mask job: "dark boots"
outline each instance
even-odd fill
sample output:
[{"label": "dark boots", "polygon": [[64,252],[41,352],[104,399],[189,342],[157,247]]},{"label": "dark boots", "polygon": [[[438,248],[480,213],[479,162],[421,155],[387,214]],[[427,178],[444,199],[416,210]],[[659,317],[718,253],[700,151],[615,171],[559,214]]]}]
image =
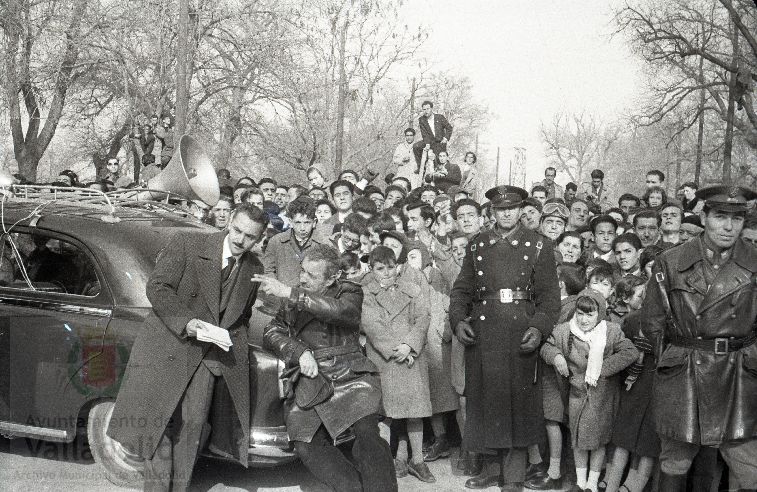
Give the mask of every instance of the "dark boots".
[{"label": "dark boots", "polygon": [[465,487],[471,489],[484,489],[497,485],[502,486],[504,481],[501,475],[501,468],[500,459],[496,456],[487,455],[479,457],[482,459],[483,463],[480,473],[472,477],[465,482]]}]

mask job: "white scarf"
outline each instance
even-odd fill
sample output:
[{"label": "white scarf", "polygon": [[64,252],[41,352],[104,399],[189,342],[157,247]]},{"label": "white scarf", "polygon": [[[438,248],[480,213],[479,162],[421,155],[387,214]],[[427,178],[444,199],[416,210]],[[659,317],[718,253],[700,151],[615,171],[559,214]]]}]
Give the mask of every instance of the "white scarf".
[{"label": "white scarf", "polygon": [[596,386],[601,373],[603,361],[603,355],[607,339],[607,326],[604,320],[599,323],[591,330],[587,332],[582,331],[578,326],[575,315],[570,321],[570,329],[572,334],[580,340],[586,342],[589,346],[589,352],[586,372],[585,375],[585,382],[591,386]]}]

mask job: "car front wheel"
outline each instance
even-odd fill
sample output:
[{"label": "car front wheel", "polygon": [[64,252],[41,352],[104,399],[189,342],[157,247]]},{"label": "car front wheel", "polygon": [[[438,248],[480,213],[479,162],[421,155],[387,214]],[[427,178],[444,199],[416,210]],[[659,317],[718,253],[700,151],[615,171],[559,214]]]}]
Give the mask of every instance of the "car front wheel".
[{"label": "car front wheel", "polygon": [[144,462],[142,458],[130,452],[118,442],[110,438],[106,433],[112,414],[114,406],[114,401],[104,401],[96,404],[90,409],[87,425],[88,440],[91,452],[96,462],[103,466],[108,480],[116,485],[126,487],[141,488],[143,481],[142,473]]}]

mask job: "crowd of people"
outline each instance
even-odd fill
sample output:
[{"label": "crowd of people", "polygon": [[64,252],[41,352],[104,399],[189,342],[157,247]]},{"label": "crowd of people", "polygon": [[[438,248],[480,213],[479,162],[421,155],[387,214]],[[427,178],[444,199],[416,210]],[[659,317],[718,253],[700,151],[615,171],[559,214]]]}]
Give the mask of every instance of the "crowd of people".
[{"label": "crowd of people", "polygon": [[[557,184],[554,166],[528,190],[508,185],[488,187],[477,170],[477,154],[468,151],[460,165],[451,162],[447,149],[454,128],[426,100],[418,125],[422,138],[410,127],[393,154],[393,167],[379,186],[376,173],[345,170],[333,177],[325,165],[316,162],[306,171],[307,185],[279,183],[274,177],[244,177],[234,180],[226,169],[218,170],[222,198],[211,208],[195,202],[193,214],[220,229],[228,229],[236,208],[254,206],[267,218],[264,238],[251,247],[261,261],[259,308],[275,317],[264,333],[267,346],[297,372],[301,383],[323,373],[332,379],[330,394],[319,387],[306,399],[292,397],[286,425],[300,457],[317,478],[339,490],[394,490],[397,477],[411,475],[426,483],[437,480],[426,463],[446,458],[467,477],[464,487],[548,490],[571,486],[573,490],[640,492],[653,483],[661,490],[709,489],[718,476],[718,448],[728,466],[731,489],[757,489],[757,348],[755,341],[757,298],[757,220],[754,191],[743,187],[718,186],[699,189],[696,183],[686,182],[669,198],[664,173],[650,169],[640,190],[612,190],[598,168],[587,183]],[[341,432],[353,425],[357,465],[352,469],[332,445]],[[458,434],[461,438],[460,452],[451,454]]]}]

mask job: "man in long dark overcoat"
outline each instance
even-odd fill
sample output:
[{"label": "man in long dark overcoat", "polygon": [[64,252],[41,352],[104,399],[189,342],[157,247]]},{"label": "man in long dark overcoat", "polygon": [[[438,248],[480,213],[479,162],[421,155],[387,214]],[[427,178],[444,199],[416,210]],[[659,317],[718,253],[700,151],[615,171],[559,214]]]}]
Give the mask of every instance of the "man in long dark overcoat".
[{"label": "man in long dark overcoat", "polygon": [[[259,286],[250,279],[264,269],[250,249],[261,240],[268,222],[264,213],[252,205],[244,204],[235,210],[226,230],[213,234],[177,234],[160,253],[147,285],[147,296],[152,305],[152,310],[134,344],[107,434],[145,459],[145,490],[187,490],[197,455],[209,430],[208,419],[214,388],[222,377],[234,403],[228,412],[236,425],[241,426],[236,458],[246,467],[249,443],[250,391],[247,334],[246,328]],[[228,330],[233,345],[227,353],[213,344],[197,340],[198,319]]]},{"label": "man in long dark overcoat", "polygon": [[[460,273],[450,295],[450,321],[460,342],[467,346],[465,354],[465,395],[467,399],[467,412],[463,448],[483,454],[497,454],[504,458],[504,490],[518,490],[525,479],[527,447],[543,439],[544,426],[537,349],[541,341],[551,333],[560,311],[560,295],[552,244],[543,236],[520,225],[521,202],[527,195],[525,190],[511,186],[500,186],[487,191],[486,196],[491,202],[497,222],[494,230],[484,231],[470,240]],[[485,466],[482,473],[466,482],[467,488],[484,488],[496,484],[500,473],[499,466]]]},{"label": "man in long dark overcoat", "polygon": [[696,454],[705,446],[718,448],[732,471],[728,490],[757,490],[757,342],[757,251],[739,238],[748,208],[748,201],[757,198],[757,192],[741,187],[714,186],[698,190],[696,196],[705,202],[703,213],[704,232],[699,236],[664,252],[656,259],[650,286],[642,310],[648,318],[643,328],[645,334],[658,342],[661,349],[655,376],[653,400],[657,430],[661,443],[660,467],[661,471],[660,491],[686,491],[687,474]]}]

